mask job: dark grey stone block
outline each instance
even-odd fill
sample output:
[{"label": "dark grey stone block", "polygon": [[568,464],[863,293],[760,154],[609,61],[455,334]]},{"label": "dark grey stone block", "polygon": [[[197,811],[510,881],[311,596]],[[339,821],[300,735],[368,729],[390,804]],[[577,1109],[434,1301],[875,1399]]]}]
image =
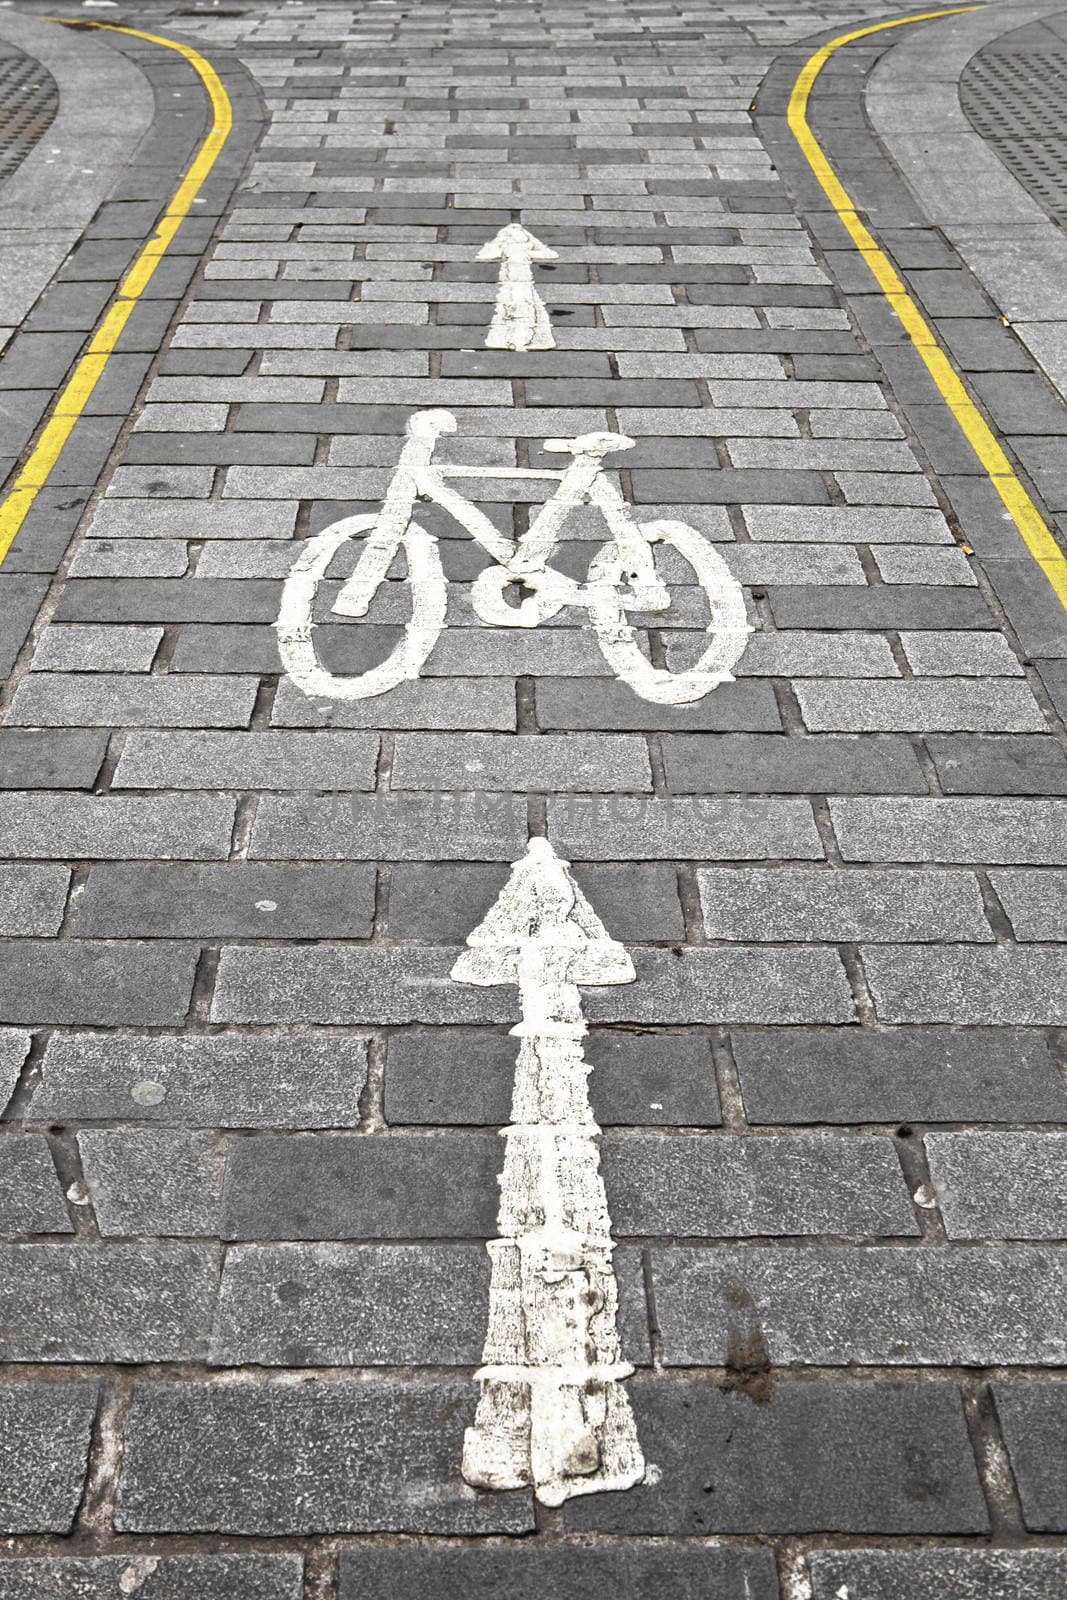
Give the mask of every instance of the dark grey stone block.
[{"label": "dark grey stone block", "polygon": [[0,1567],[0,1600],[116,1600],[119,1596],[135,1593],[139,1600],[299,1600],[303,1592],[303,1559],[298,1554],[156,1555],[129,1554],[124,1556],[38,1557],[7,1560]]},{"label": "dark grey stone block", "polygon": [[569,730],[618,729],[656,731],[684,730],[778,732],[782,725],[770,682],[750,679],[724,685],[700,701],[689,705],[671,706],[652,703],[636,696],[627,685],[613,681],[562,678],[543,679],[536,683],[536,712],[538,724],[543,730]]},{"label": "dark grey stone block", "polygon": [[914,750],[905,739],[879,735],[851,736],[819,735],[797,738],[784,735],[748,735],[676,734],[663,739],[663,753],[668,787],[675,793],[704,793],[713,792],[810,794],[843,793],[927,793],[927,785]]},{"label": "dark grey stone block", "polygon": [[[235,1246],[228,1252],[211,1359],[217,1365],[261,1364],[265,1366],[478,1365],[486,1332],[490,1266],[485,1246],[350,1245],[326,1243]],[[640,1253],[623,1248],[615,1254],[614,1265],[620,1293],[619,1325],[625,1359],[645,1365],[651,1360]]]},{"label": "dark grey stone block", "polygon": [[747,1117],[754,1123],[973,1122],[1067,1122],[1067,1088],[1040,1034],[1002,1028],[953,1033],[945,1029],[895,1029],[889,1034],[856,1029],[791,1029],[788,1034],[763,1030],[733,1030],[731,1040]]},{"label": "dark grey stone block", "polygon": [[[385,1090],[386,1121],[396,1124],[504,1125],[509,1119],[517,1044],[513,1037],[484,1031],[453,1030],[393,1035],[388,1044]],[[593,1068],[588,1085],[595,1118],[602,1125],[712,1126],[721,1122],[715,1074],[707,1040],[661,1033],[593,1031],[585,1040],[585,1053]]]},{"label": "dark grey stone block", "polygon": [[997,627],[997,622],[982,595],[974,590],[939,586],[883,585],[869,586],[780,586],[768,591],[774,621],[779,628],[796,628],[942,630]]},{"label": "dark grey stone block", "polygon": [[569,1503],[565,1515],[568,1529],[636,1534],[786,1533],[806,1531],[864,1533],[981,1533],[989,1525],[957,1388],[949,1383],[887,1383],[862,1380],[781,1382],[767,1404],[754,1404],[747,1394],[724,1392],[701,1380],[632,1380],[628,1386],[645,1457],[661,1469],[657,1485],[640,1485],[624,1493],[595,1495]]},{"label": "dark grey stone block", "polygon": [[926,746],[935,767],[941,788],[948,794],[1028,795],[1067,795],[1067,757],[1055,738],[1029,735],[976,737],[961,735],[928,735]]},{"label": "dark grey stone block", "polygon": [[349,1023],[374,1025],[417,1022],[440,1023],[495,1023],[517,1021],[516,992],[504,987],[477,988],[452,982],[449,973],[460,952],[457,947],[388,947],[344,945],[334,947],[270,949],[231,946],[222,952],[212,1009],[213,1022]]},{"label": "dark grey stone block", "polygon": [[404,1548],[349,1548],[341,1554],[339,1600],[396,1600],[396,1596],[432,1592],[441,1600],[497,1600],[505,1594],[530,1600],[581,1600],[595,1592],[607,1592],[621,1600],[639,1600],[655,1594],[674,1600],[777,1600],[778,1589],[772,1552],[696,1545],[628,1544],[624,1547],[543,1546]]},{"label": "dark grey stone block", "polygon": [[643,1134],[606,1136],[601,1145],[601,1158],[614,1230],[620,1238],[655,1236],[722,1238],[735,1236],[825,1234],[852,1236],[913,1236],[917,1230],[909,1197],[891,1141],[879,1135],[842,1138],[826,1134],[738,1138],[718,1136]]},{"label": "dark grey stone block", "polygon": [[85,788],[92,786],[102,763],[107,743],[107,732],[94,730],[29,730],[4,728],[0,732],[0,789]]},{"label": "dark grey stone block", "polygon": [[503,1142],[494,1134],[447,1133],[336,1137],[314,1136],[261,1137],[232,1144],[226,1172],[222,1236],[229,1239],[314,1240],[494,1237],[499,1192],[496,1178],[504,1160]]},{"label": "dark grey stone block", "polygon": [[996,1383],[993,1388],[996,1408],[1021,1498],[1025,1525],[1032,1532],[1063,1532],[1067,1527],[1067,1388],[1056,1383],[1027,1381]]},{"label": "dark grey stone block", "polygon": [[175,943],[141,944],[76,943],[36,940],[10,940],[0,943],[0,1021],[32,1024],[75,1023],[91,1026],[132,1025],[176,1025],[185,1018],[191,996],[197,950]]},{"label": "dark grey stone block", "polygon": [[41,1073],[29,1111],[35,1121],[131,1121],[196,1126],[292,1128],[351,1127],[359,1121],[358,1100],[367,1076],[367,1040],[332,1036],[200,1035],[188,1032],[180,1036],[52,1035]]},{"label": "dark grey stone block", "polygon": [[83,1169],[101,1234],[105,1237],[138,1235],[211,1236],[217,1234],[226,1147],[222,1137],[212,1132],[154,1128],[84,1130],[76,1136]]},{"label": "dark grey stone block", "polygon": [[977,1549],[960,1547],[949,1549],[891,1549],[815,1550],[808,1557],[813,1586],[813,1600],[836,1600],[843,1588],[851,1595],[863,1596],[863,1600],[911,1600],[918,1594],[945,1596],[957,1600],[1032,1600],[1058,1600],[1067,1585],[1067,1553],[1053,1549]]},{"label": "dark grey stone block", "polygon": [[925,1365],[983,1367],[1014,1364],[1059,1365],[1067,1352],[1067,1265],[1057,1251],[1016,1247],[862,1248],[823,1244],[809,1248],[656,1249],[653,1253],[653,1284],[666,1364],[676,1366],[745,1366],[758,1348],[769,1366]]},{"label": "dark grey stone block", "polygon": [[[490,908],[507,880],[508,868],[488,865],[456,866],[449,864],[416,865],[397,863],[390,872],[388,937],[402,940],[462,942]],[[614,937],[628,942],[681,941],[685,935],[675,871],[653,863],[628,866],[596,866],[579,868],[575,878]]]},{"label": "dark grey stone block", "polygon": [[31,1380],[0,1386],[0,1526],[6,1534],[46,1532],[66,1533],[71,1529],[81,1497],[87,1464],[90,1434],[100,1386],[94,1382],[44,1382]]},{"label": "dark grey stone block", "polygon": [[375,870],[368,866],[303,865],[295,867],[233,862],[198,866],[100,864],[91,868],[83,895],[79,899],[73,931],[77,937],[116,938],[145,937],[195,938],[238,937],[277,939],[369,938],[374,918]]},{"label": "dark grey stone block", "polygon": [[48,1143],[43,1133],[9,1131],[0,1141],[0,1234],[68,1234],[73,1230]]},{"label": "dark grey stone block", "polygon": [[384,1378],[293,1383],[287,1379],[141,1384],[135,1392],[127,1425],[116,1525],[122,1532],[201,1531],[269,1535],[379,1531],[456,1534],[523,1533],[534,1527],[529,1494],[477,1494],[460,1477],[463,1428],[473,1420],[477,1389],[472,1382]]},{"label": "dark grey stone block", "polygon": [[1067,1236],[1067,1132],[983,1132],[927,1133],[925,1143],[933,1180],[949,1239],[988,1238],[1061,1239]]},{"label": "dark grey stone block", "polygon": [[0,1246],[0,1359],[16,1362],[147,1362],[204,1359],[219,1280],[219,1247],[142,1241],[132,1244],[10,1244]]}]

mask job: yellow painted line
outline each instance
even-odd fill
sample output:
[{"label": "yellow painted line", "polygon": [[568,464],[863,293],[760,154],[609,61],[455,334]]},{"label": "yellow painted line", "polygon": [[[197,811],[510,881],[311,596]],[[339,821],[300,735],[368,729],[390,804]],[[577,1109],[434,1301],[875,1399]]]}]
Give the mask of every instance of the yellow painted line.
[{"label": "yellow painted line", "polygon": [[971,5],[910,16],[857,29],[834,38],[808,58],[793,87],[788,108],[788,124],[812,171],[919,354],[964,435],[995,488],[1035,561],[1041,568],[1063,606],[1067,609],[1067,560],[930,327],[882,249],[860,219],[852,199],[840,181],[807,121],[807,110],[812,89],[822,69],[837,50],[850,43],[890,29],[973,11],[983,7]]},{"label": "yellow painted line", "polygon": [[117,295],[100,322],[87,349],[63,389],[29,457],[0,506],[0,563],[4,560],[36,498],[54,468],[75,425],[86,406],[131,315],[213,167],[233,126],[232,105],[216,72],[205,58],[185,44],[132,28],[96,22],[67,23],[67,19],[44,18],[49,21],[119,32],[174,50],[191,63],[207,90],[213,113],[213,124],[186,170],[154,235],[148,240],[120,284]]}]

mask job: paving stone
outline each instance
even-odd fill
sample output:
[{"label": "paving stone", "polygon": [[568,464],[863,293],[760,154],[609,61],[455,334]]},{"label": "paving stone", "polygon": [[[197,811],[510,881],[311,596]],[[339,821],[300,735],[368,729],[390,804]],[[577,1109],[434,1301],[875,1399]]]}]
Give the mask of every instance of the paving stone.
[{"label": "paving stone", "polygon": [[41,726],[182,726],[247,727],[259,686],[254,678],[220,677],[179,677],[100,673],[87,678],[80,673],[50,674],[31,675],[19,685],[8,714],[11,723]]},{"label": "paving stone", "polygon": [[164,635],[162,628],[73,625],[48,627],[41,637],[31,662],[31,670],[59,672],[148,672]]},{"label": "paving stone", "polygon": [[866,946],[864,962],[879,1021],[886,1023],[948,1022],[961,1024],[1062,1025],[1067,1022],[1067,951],[1005,947],[982,949],[958,945],[920,950],[902,945]]},{"label": "paving stone", "polygon": [[0,1021],[31,1025],[51,1023],[96,1026],[133,1025],[174,1025],[186,1016],[192,989],[196,951],[188,946],[171,943],[118,945],[85,941],[76,943],[11,939],[0,946]]},{"label": "paving stone", "polygon": [[[521,1533],[533,1527],[530,1496],[523,1492],[476,1496],[459,1476],[463,1428],[473,1420],[476,1388],[467,1380],[393,1378],[312,1380],[297,1386],[282,1379],[140,1384],[135,1391],[127,1426],[116,1525],[122,1532],[211,1531],[262,1535],[389,1530],[427,1533]],[[191,1447],[198,1463],[194,1474],[183,1469]]]},{"label": "paving stone", "polygon": [[812,542],[841,542],[876,545],[889,544],[936,545],[949,544],[952,537],[942,513],[938,510],[871,506],[849,506],[777,507],[762,505],[745,505],[741,509],[752,539],[761,541]]},{"label": "paving stone", "polygon": [[1046,1382],[1009,1383],[1002,1381],[993,1386],[994,1399],[1021,1499],[1025,1524],[1033,1532],[1062,1532],[1067,1524],[1067,1463],[1064,1447],[1067,1431],[1064,1426],[1064,1408],[1067,1392],[1061,1386]]},{"label": "paving stone", "polygon": [[200,730],[188,733],[133,734],[126,739],[113,782],[117,788],[205,789],[218,788],[259,789],[288,789],[311,788],[333,790],[373,788],[379,741],[370,734],[277,732],[212,733]]},{"label": "paving stone", "polygon": [[222,501],[161,502],[128,500],[101,500],[87,533],[89,539],[105,538],[196,539],[291,539],[295,528],[297,507],[272,501],[244,501],[239,504]]},{"label": "paving stone", "polygon": [[0,728],[0,789],[73,789],[92,786],[100,769],[107,744],[107,733],[95,730],[45,731]]},{"label": "paving stone", "polygon": [[36,1557],[8,1560],[0,1570],[0,1597],[4,1600],[110,1600],[127,1593],[136,1593],[146,1600],[301,1600],[303,1559],[297,1554],[159,1555],[129,1555],[120,1556]]},{"label": "paving stone", "polygon": [[536,684],[536,713],[538,725],[545,730],[623,729],[640,730],[684,730],[777,732],[782,726],[771,685],[751,680],[721,685],[714,693],[690,705],[669,706],[652,703],[636,696],[627,686],[616,682],[591,684],[583,679],[560,678],[541,681]]},{"label": "paving stone", "polygon": [[1067,794],[1067,757],[1057,741],[1050,737],[1028,736],[987,736],[978,738],[962,736],[932,736],[925,742],[941,787],[947,794],[1018,795],[1051,796]]},{"label": "paving stone", "polygon": [[912,730],[941,732],[966,731],[1013,733],[1046,732],[1047,722],[1028,685],[1009,679],[919,679],[885,683],[873,681],[842,683],[800,679],[793,683],[806,725],[814,732],[836,731],[851,732]]},{"label": "paving stone", "polygon": [[189,569],[190,559],[187,544],[178,540],[115,540],[95,539],[81,543],[71,562],[69,573],[72,578],[152,577],[175,578],[184,576]]},{"label": "paving stone", "polygon": [[85,1179],[103,1237],[141,1235],[210,1236],[217,1233],[226,1147],[215,1133],[160,1129],[142,1130],[118,1129],[83,1131],[76,1135]]},{"label": "paving stone", "polygon": [[85,1381],[41,1381],[32,1379],[0,1385],[0,1511],[0,1524],[8,1534],[43,1532],[68,1533],[72,1525],[81,1499],[88,1461],[89,1441],[99,1390],[98,1383]]},{"label": "paving stone", "polygon": [[937,861],[963,863],[1067,865],[1067,806],[1056,800],[842,798],[830,801],[831,818],[845,861]]},{"label": "paving stone", "polygon": [[216,1246],[140,1241],[134,1244],[0,1244],[0,1311],[0,1355],[9,1362],[144,1362],[204,1359],[219,1282],[219,1250]]},{"label": "paving stone", "polygon": [[549,837],[560,852],[569,860],[702,858],[707,859],[821,859],[824,852],[813,822],[810,802],[787,799],[658,798],[606,799],[560,797],[549,800]]},{"label": "paving stone", "polygon": [[771,1552],[738,1548],[634,1542],[624,1548],[603,1545],[593,1549],[578,1545],[529,1547],[521,1543],[505,1547],[347,1548],[341,1554],[339,1600],[433,1591],[443,1600],[485,1600],[507,1593],[550,1600],[579,1600],[603,1585],[621,1600],[636,1600],[643,1594],[665,1594],[676,1600],[699,1600],[712,1595],[749,1600],[777,1600],[778,1590]]},{"label": "paving stone", "polygon": [[505,678],[481,680],[460,677],[452,679],[441,678],[404,683],[384,697],[361,700],[310,699],[287,680],[281,683],[272,713],[272,727],[327,727],[381,729],[389,728],[464,731],[471,729],[514,731],[516,724],[514,685]]},{"label": "paving stone", "polygon": [[778,735],[746,735],[674,734],[662,740],[668,789],[676,793],[740,792],[801,794],[824,793],[926,793],[926,783],[914,751],[906,740],[876,735],[852,736],[814,735],[800,739]]},{"label": "paving stone", "polygon": [[394,790],[417,789],[568,790],[592,792],[651,792],[652,780],[646,745],[641,739],[609,735],[572,737],[543,735],[535,739],[519,739],[491,735],[401,734],[396,741],[391,783]]},{"label": "paving stone", "polygon": [[968,632],[924,633],[910,633],[905,631],[900,634],[900,642],[912,671],[917,676],[935,676],[962,675],[980,677],[1022,676],[1023,670],[1018,659],[1005,638],[1001,634]]},{"label": "paving stone", "polygon": [[1067,874],[1059,872],[1017,871],[990,873],[993,888],[1009,916],[1016,936],[1019,940],[1061,941],[1067,938]]},{"label": "paving stone", "polygon": [[[887,639],[874,633],[808,633],[798,630],[794,632],[769,632],[753,634],[735,671],[737,676],[877,678],[896,677],[900,674]],[[696,657],[705,636],[674,634],[666,642],[666,656],[668,667],[683,665]],[[686,644],[691,652],[687,656],[677,653],[675,641]]]},{"label": "paving stone", "polygon": [[367,1039],[301,1034],[295,1043],[291,1036],[196,1034],[189,1032],[179,1036],[53,1035],[49,1040],[39,1081],[33,1091],[30,1108],[33,1120],[82,1122],[95,1120],[238,1128],[283,1128],[350,1127],[359,1121],[358,1102],[367,1074]]},{"label": "paving stone", "polygon": [[[395,1125],[503,1125],[509,1120],[516,1046],[511,1036],[479,1030],[395,1034],[389,1039],[385,1083],[385,1121]],[[593,1067],[588,1087],[595,1118],[601,1126],[621,1125],[715,1126],[722,1120],[709,1044],[704,1038],[647,1032],[633,1033],[595,1030],[584,1039],[585,1055]]]},{"label": "paving stone", "polygon": [[865,1600],[906,1600],[918,1593],[953,1595],[953,1600],[1014,1600],[1024,1594],[1028,1600],[1056,1600],[1067,1580],[1067,1554],[1054,1549],[991,1550],[959,1547],[948,1549],[885,1549],[815,1550],[808,1557],[815,1600],[835,1600],[844,1588],[850,1596],[863,1596]]},{"label": "paving stone", "polygon": [[981,593],[961,588],[949,589],[926,585],[888,585],[825,587],[795,585],[778,588],[769,597],[774,622],[778,628],[830,628],[931,629],[995,628],[996,622]]},{"label": "paving stone", "polygon": [[376,875],[371,868],[315,867],[285,868],[235,862],[216,866],[110,865],[93,868],[79,900],[72,932],[79,937],[120,938],[137,937],[368,938],[372,932]]},{"label": "paving stone", "polygon": [[9,1132],[0,1141],[0,1234],[67,1234],[73,1231],[47,1140],[43,1134]]},{"label": "paving stone", "polygon": [[1046,1132],[929,1133],[924,1140],[949,1239],[978,1238],[1062,1239],[1067,1228],[1067,1134]]},{"label": "paving stone", "polygon": [[812,1247],[655,1248],[652,1255],[657,1314],[667,1366],[746,1366],[758,1346],[769,1366],[929,1365],[981,1367],[1012,1364],[1054,1365],[1063,1362],[1067,1308],[1067,1261],[1053,1249],[967,1247],[930,1249],[820,1245]]},{"label": "paving stone", "polygon": [[9,792],[0,796],[0,850],[6,856],[111,859],[224,859],[228,853],[235,809],[233,800],[214,796],[145,798]]},{"label": "paving stone", "polygon": [[1061,1122],[1067,1109],[1067,1087],[1040,1034],[1003,1028],[954,1033],[944,1029],[895,1029],[890,1033],[832,1029],[791,1029],[786,1037],[767,1030],[734,1030],[730,1035],[747,1117],[753,1123]]},{"label": "paving stone", "polygon": [[992,941],[993,934],[985,917],[977,880],[970,874],[941,872],[798,869],[709,869],[697,873],[706,931],[711,939],[835,942],[864,939],[876,942],[962,940]]},{"label": "paving stone", "polygon": [[0,865],[0,936],[57,934],[63,919],[70,873],[67,868],[58,866]]},{"label": "paving stone", "polygon": [[604,1138],[601,1157],[615,1234],[619,1238],[652,1235],[716,1238],[765,1234],[912,1235],[917,1231],[911,1205],[891,1141],[876,1135],[846,1138],[825,1134],[732,1138],[720,1136],[639,1134]]},{"label": "paving stone", "polygon": [[660,1480],[621,1493],[590,1496],[567,1505],[566,1526],[574,1530],[664,1535],[760,1532],[927,1533],[984,1533],[988,1522],[957,1389],[953,1384],[820,1380],[779,1383],[770,1405],[754,1405],[746,1394],[723,1392],[703,1379],[636,1379],[627,1385],[645,1455],[660,1468]]},{"label": "paving stone", "polygon": [[[470,1366],[479,1362],[484,1341],[489,1289],[489,1258],[482,1244],[437,1246],[432,1252],[413,1245],[239,1245],[228,1252],[211,1361],[220,1365],[335,1366],[399,1365]],[[650,1358],[640,1253],[623,1248],[613,1259],[620,1290],[619,1324],[626,1359],[648,1365]]]},{"label": "paving stone", "polygon": [[17,1085],[32,1042],[32,1036],[23,1030],[9,1029],[0,1029],[0,1114],[1,1116]]},{"label": "paving stone", "polygon": [[[390,872],[388,924],[389,939],[460,943],[491,907],[509,875],[505,867],[434,865],[395,865]],[[574,876],[616,938],[629,942],[679,941],[685,937],[676,873],[670,867],[648,864],[579,868]]]}]

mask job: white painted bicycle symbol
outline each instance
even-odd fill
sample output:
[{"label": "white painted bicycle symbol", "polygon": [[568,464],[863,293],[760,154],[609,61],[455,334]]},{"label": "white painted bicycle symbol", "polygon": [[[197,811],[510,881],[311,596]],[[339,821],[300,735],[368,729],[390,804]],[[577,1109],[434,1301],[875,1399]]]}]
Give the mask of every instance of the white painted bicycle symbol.
[{"label": "white painted bicycle symbol", "polygon": [[[573,457],[564,471],[436,464],[431,459],[439,435],[456,431],[456,417],[442,409],[412,414],[397,468],[379,513],[343,518],[306,542],[285,583],[276,630],[283,667],[307,695],[353,700],[380,695],[418,676],[446,625],[447,585],[436,538],[412,520],[417,500],[430,501],[445,509],[495,562],[475,579],[470,596],[477,616],[490,626],[534,628],[571,605],[585,610],[608,666],[642,698],[666,705],[697,701],[731,676],[749,635],[742,589],[718,554],[693,528],[679,521],[638,522],[622,494],[604,475],[603,456],[635,443],[621,434],[601,433],[545,441],[545,450]],[[335,616],[364,618],[400,551],[405,554],[412,615],[394,649],[380,665],[353,676],[336,676],[322,665],[315,649],[313,603],[334,557],[346,542],[366,536],[354,570],[331,607]],[[694,665],[677,673],[655,666],[643,652],[627,612],[666,613],[671,607],[671,593],[655,562],[661,548],[672,548],[690,568],[707,601],[709,642]],[[448,477],[548,480],[558,485],[517,541],[506,538],[477,506],[447,486]],[[583,505],[598,509],[611,537],[593,556],[585,582],[577,582],[549,565],[569,515]],[[505,597],[509,588],[523,597],[515,605]]]}]

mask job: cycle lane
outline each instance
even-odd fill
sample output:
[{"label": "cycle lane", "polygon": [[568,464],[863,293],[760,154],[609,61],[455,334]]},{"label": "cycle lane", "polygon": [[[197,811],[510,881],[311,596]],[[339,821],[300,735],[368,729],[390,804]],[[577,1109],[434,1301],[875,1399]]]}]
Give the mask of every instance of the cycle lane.
[{"label": "cycle lane", "polygon": [[[529,1543],[465,1558],[464,1581],[506,1582],[507,1564],[576,1561],[562,1528],[608,1529],[591,1562],[774,1593],[773,1565],[750,1540],[776,1536],[783,1583],[794,1582],[792,1535],[814,1529],[966,1539],[986,1526],[963,1415],[983,1451],[1002,1446],[984,1390],[954,1368],[1049,1360],[1038,1305],[1056,1258],[1040,1244],[1050,1225],[1038,1195],[1021,1198],[1027,1219],[991,1215],[982,1159],[1026,1161],[1056,1146],[1031,1134],[948,1131],[1063,1117],[1041,1027],[1057,1019],[1047,951],[1015,944],[996,882],[1022,905],[1035,888],[1012,868],[1023,820],[1039,865],[1057,851],[1057,809],[1041,802],[943,803],[941,774],[970,752],[1011,764],[1040,744],[1054,793],[1060,761],[986,602],[832,289],[801,231],[746,124],[761,42],[726,19],[705,78],[687,44],[652,40],[647,61],[563,73],[564,99],[538,48],[519,38],[492,88],[449,59],[445,93],[418,37],[401,57],[415,84],[391,84],[401,43],[369,17],[358,58],[321,40],[322,17],[253,19],[243,58],[284,106],[166,356],[42,642],[42,671],[22,677],[8,721],[118,728],[98,800],[12,808],[18,848],[84,860],[57,953],[85,961],[104,946],[139,965],[128,991],[62,993],[48,972],[9,1020],[59,1028],[20,1100],[40,1121],[97,1122],[77,1140],[99,1241],[79,1269],[99,1287],[108,1271],[190,1276],[166,1331],[130,1325],[61,1351],[70,1359],[197,1362],[204,1356],[212,1269],[206,1238],[231,1239],[214,1363],[330,1371],[301,1391],[281,1377],[211,1387],[196,1364],[134,1389],[119,1528],[142,1537],[212,1529],[278,1538],[396,1528],[425,1535],[530,1527],[526,1497],[469,1496],[458,1476],[462,1427],[477,1393],[469,1375],[481,1354],[500,1142],[513,1059],[510,1000],[447,979],[464,937],[492,905],[530,830],[548,829],[610,931],[634,952],[637,983],[587,1000],[596,1113],[603,1141],[628,1355],[649,1371],[627,1386],[660,1484],[580,1503]],[[642,520],[669,512],[699,527],[750,591],[756,633],[739,679],[686,710],[649,705],[615,682],[580,622],[521,634],[477,627],[467,585],[485,558],[430,508],[452,586],[451,623],[420,680],[370,702],[316,703],[280,681],[272,627],[294,534],[377,507],[413,408],[444,404],[457,414],[454,461],[543,466],[546,437],[613,425],[638,439],[621,481]],[[485,351],[497,277],[474,257],[515,213],[561,257],[537,282],[553,315],[555,352]],[[450,1571],[445,1546],[394,1551],[354,1538],[342,1557],[340,1587]],[[363,671],[394,639],[397,610],[318,630],[335,671]],[[676,667],[694,646],[691,595],[675,586],[682,627],[655,629],[654,660]],[[980,1008],[975,983],[930,1017],[938,961],[1004,986]],[[528,479],[460,482],[507,531]],[[990,1035],[971,1030],[1010,1021],[996,1043],[1029,1086],[1026,1108],[984,1069]],[[851,1306],[843,1331],[804,1317],[812,1281]],[[728,1547],[629,1545],[626,1535],[736,1535]],[[582,517],[561,566],[580,576],[601,532]],[[334,1551],[306,1543],[311,1585],[334,1582]],[[916,1323],[915,1283],[947,1303],[945,1319]],[[224,1470],[255,1443],[260,1491]],[[905,1120],[934,1126],[932,1176]],[[811,1467],[814,1450],[850,1461],[848,1482]],[[105,1538],[113,1482],[82,1521]],[[507,132],[515,154],[503,190],[492,157]],[[297,1498],[290,1480],[315,1456],[315,1485]],[[936,1202],[962,1183],[966,1197],[947,1222]],[[987,1284],[1016,1297],[1009,1329]],[[426,1368],[352,1380],[344,1368]],[[914,1460],[934,1486],[916,1511]],[[876,1238],[879,1299],[865,1324]],[[650,1330],[640,1307],[650,1283],[659,1309]],[[195,1475],[167,1454],[196,1449]],[[182,22],[226,36],[239,24]],[[181,1186],[153,1195],[161,1168]]]}]

